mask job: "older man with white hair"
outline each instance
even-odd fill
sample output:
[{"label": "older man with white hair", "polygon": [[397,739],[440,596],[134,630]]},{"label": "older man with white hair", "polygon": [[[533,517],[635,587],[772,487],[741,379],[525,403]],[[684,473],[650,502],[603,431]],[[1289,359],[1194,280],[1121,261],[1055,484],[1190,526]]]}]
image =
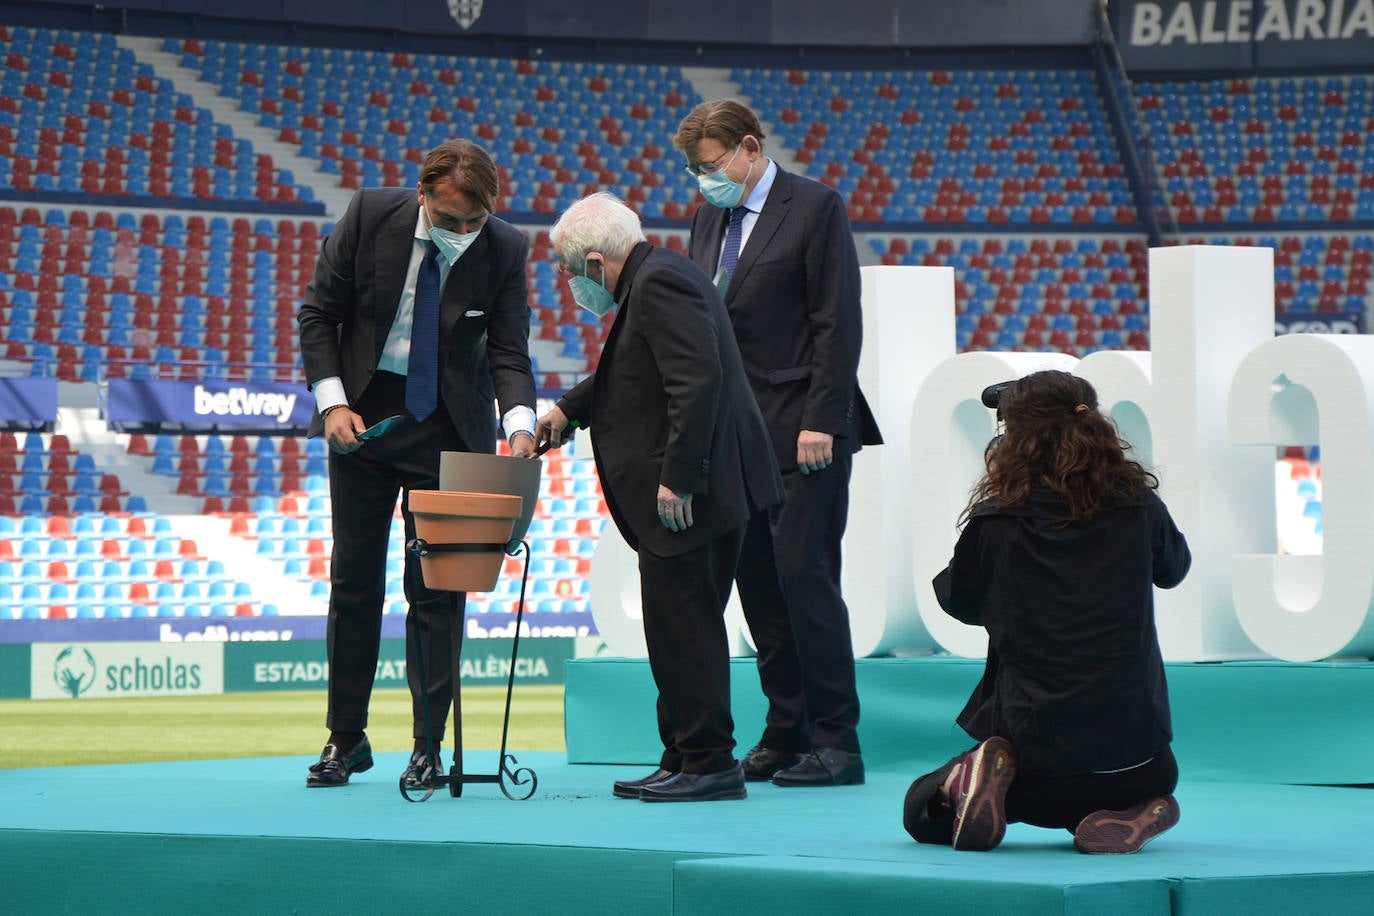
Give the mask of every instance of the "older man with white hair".
[{"label": "older man with white hair", "polygon": [[537,439],[558,444],[571,423],[590,430],[596,464],[612,520],[639,557],[644,628],[651,667],[658,691],[657,715],[664,750],[658,769],[646,778],[615,782],[614,795],[648,801],[700,801],[745,798],[745,776],[734,756],[733,722],[730,709],[728,644],[723,619],[747,521],[752,513],[781,503],[784,492],[767,430],[747,380],[725,307],[709,276],[684,256],[646,242],[637,215],[613,195],[598,192],[570,206],[551,230],[555,254],[579,305],[600,316],[617,310],[595,373],[574,387],[538,422]]}]

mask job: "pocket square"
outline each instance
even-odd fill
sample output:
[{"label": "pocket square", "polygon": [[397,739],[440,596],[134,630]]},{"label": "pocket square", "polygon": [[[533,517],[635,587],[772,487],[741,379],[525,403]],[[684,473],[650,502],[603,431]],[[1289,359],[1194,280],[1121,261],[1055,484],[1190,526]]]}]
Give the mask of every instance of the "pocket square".
[{"label": "pocket square", "polygon": [[485,311],[483,310],[474,309],[465,311],[464,316],[465,318],[485,316]]}]

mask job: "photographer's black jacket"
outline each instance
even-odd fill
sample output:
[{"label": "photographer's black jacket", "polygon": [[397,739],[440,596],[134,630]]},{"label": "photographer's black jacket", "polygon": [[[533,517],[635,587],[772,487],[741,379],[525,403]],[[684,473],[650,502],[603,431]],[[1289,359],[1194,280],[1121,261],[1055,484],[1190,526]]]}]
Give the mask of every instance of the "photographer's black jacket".
[{"label": "photographer's black jacket", "polygon": [[1167,686],[1155,627],[1152,586],[1173,587],[1183,580],[1191,564],[1190,550],[1163,503],[1152,490],[1138,501],[1104,511],[1085,523],[1064,526],[1065,505],[1053,491],[1039,490],[1020,506],[1006,508],[991,500],[976,506],[956,545],[952,562],[932,583],[943,610],[965,623],[985,626],[990,637],[985,673],[957,721],[977,741],[999,734],[1013,742],[1021,767],[1047,775],[1073,775],[1117,769],[1143,762],[1165,748],[1172,738]]}]

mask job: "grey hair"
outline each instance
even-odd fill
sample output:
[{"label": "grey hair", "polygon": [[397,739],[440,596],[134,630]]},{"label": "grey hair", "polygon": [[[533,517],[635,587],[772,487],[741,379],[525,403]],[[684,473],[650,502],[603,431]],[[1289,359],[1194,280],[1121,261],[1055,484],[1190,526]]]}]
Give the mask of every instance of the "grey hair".
[{"label": "grey hair", "polygon": [[550,238],[564,265],[580,272],[589,252],[596,251],[612,259],[625,258],[636,244],[646,240],[638,215],[614,194],[602,191],[591,194],[568,207],[550,230]]}]

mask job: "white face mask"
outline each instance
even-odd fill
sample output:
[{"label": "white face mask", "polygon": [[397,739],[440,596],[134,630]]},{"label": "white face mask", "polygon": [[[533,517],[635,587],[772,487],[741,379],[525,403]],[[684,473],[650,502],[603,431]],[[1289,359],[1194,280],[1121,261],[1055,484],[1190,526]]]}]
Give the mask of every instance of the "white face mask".
[{"label": "white face mask", "polygon": [[435,243],[440,253],[451,267],[459,259],[481,232],[481,228],[468,233],[455,233],[434,226],[426,208],[421,207],[424,211],[430,237]]}]

